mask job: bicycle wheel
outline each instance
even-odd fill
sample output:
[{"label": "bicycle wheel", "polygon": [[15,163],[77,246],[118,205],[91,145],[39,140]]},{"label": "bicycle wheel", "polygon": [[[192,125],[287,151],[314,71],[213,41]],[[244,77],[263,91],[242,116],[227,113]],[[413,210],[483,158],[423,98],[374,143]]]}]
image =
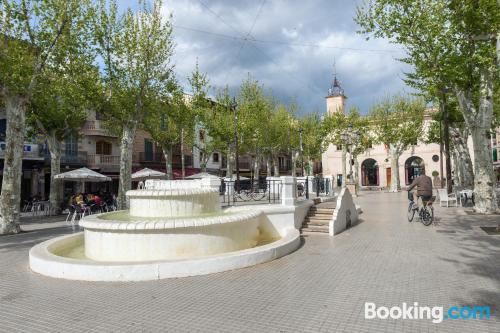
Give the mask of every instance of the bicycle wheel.
[{"label": "bicycle wheel", "polygon": [[433,220],[433,209],[427,206],[423,208],[422,219],[422,223],[426,226],[428,226],[432,224]]},{"label": "bicycle wheel", "polygon": [[408,217],[408,222],[412,222],[415,214],[415,209],[414,211],[413,206],[411,202],[410,203],[408,208],[407,219]]}]

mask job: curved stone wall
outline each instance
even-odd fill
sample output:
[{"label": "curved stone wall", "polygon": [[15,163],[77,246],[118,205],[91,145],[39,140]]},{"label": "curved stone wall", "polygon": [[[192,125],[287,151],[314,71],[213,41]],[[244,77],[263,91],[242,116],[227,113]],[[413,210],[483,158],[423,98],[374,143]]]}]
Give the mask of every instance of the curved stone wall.
[{"label": "curved stone wall", "polygon": [[220,205],[219,192],[212,189],[166,189],[162,190],[156,189],[136,190],[128,191],[126,194],[130,202],[130,216],[139,217],[181,217],[194,216],[218,212],[221,210]]},{"label": "curved stone wall", "polygon": [[262,238],[266,238],[259,227],[264,214],[259,211],[246,211],[208,217],[153,220],[144,222],[126,223],[121,221],[103,220],[96,216],[88,216],[80,223],[85,229],[85,256],[91,260],[102,261],[125,262],[164,260],[173,260],[205,256],[251,248],[256,246]]}]

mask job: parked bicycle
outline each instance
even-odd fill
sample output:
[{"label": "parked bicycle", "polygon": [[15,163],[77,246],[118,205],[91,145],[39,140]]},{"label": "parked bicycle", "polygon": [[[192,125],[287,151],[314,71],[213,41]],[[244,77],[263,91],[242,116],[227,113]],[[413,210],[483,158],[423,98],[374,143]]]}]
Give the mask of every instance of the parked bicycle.
[{"label": "parked bicycle", "polygon": [[428,200],[424,200],[421,198],[418,199],[422,202],[420,206],[414,202],[413,195],[410,191],[408,194],[409,204],[407,216],[409,222],[412,222],[416,213],[422,223],[426,226],[428,226],[432,224],[434,220],[434,212],[433,203],[435,200],[435,196],[433,196]]}]

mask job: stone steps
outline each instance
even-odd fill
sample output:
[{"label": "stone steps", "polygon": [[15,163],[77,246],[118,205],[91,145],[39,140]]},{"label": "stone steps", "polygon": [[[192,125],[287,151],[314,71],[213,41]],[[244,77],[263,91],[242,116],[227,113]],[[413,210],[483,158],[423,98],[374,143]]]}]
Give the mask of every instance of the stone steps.
[{"label": "stone steps", "polygon": [[302,232],[308,232],[329,233],[329,222],[333,216],[334,211],[334,207],[316,206],[312,206],[309,211],[303,222],[302,227]]}]

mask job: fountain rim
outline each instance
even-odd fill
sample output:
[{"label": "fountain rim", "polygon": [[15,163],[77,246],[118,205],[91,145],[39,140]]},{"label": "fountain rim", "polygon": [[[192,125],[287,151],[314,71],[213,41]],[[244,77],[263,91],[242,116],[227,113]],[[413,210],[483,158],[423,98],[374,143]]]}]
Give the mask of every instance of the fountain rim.
[{"label": "fountain rim", "polygon": [[50,247],[62,241],[75,237],[83,237],[83,232],[56,237],[43,242],[32,247],[29,252],[29,260],[31,271],[45,276],[70,280],[113,282],[136,281],[148,281],[169,278],[176,278],[210,274],[248,267],[273,260],[291,253],[301,246],[300,233],[297,229],[288,229],[281,238],[271,243],[247,249],[191,259],[169,260],[134,262],[117,262],[97,261],[68,258],[56,255],[49,251]]},{"label": "fountain rim", "polygon": [[[176,229],[226,224],[231,223],[242,223],[250,219],[257,218],[265,213],[261,210],[253,210],[247,211],[227,212],[220,215],[194,217],[173,217],[166,220],[161,218],[153,219],[148,218],[148,220],[135,222],[114,220],[104,220],[98,217],[107,214],[113,214],[114,212],[85,216],[79,225],[87,229],[98,230],[121,231],[155,230]],[[134,216],[135,218],[139,219],[142,217]],[[118,212],[129,212],[123,210]]]},{"label": "fountain rim", "polygon": [[218,189],[208,188],[189,188],[185,189],[148,189],[130,190],[126,192],[126,196],[133,197],[140,197],[157,198],[155,199],[166,197],[177,196],[203,194],[215,193],[219,193]]}]

